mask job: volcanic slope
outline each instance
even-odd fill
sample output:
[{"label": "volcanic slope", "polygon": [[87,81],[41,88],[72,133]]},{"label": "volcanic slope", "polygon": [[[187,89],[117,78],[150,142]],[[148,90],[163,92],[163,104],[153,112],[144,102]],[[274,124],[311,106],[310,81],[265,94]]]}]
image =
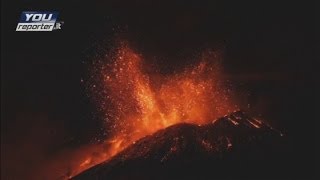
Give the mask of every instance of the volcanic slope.
[{"label": "volcanic slope", "polygon": [[74,180],[104,180],[137,179],[141,180],[150,179],[259,179],[280,178],[284,176],[280,168],[284,166],[282,158],[283,156],[282,148],[283,140],[282,134],[264,122],[250,117],[242,111],[236,111],[228,115],[215,120],[208,124],[200,126],[199,125],[182,123],[160,130],[153,134],[140,139],[109,160],[93,167],[72,178]]}]

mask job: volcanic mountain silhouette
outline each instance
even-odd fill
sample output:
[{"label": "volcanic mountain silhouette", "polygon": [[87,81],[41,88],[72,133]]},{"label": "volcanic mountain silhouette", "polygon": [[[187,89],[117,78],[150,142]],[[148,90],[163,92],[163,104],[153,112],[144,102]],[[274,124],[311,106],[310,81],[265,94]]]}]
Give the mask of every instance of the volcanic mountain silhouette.
[{"label": "volcanic mountain silhouette", "polygon": [[141,139],[124,150],[109,160],[93,167],[72,178],[74,180],[82,180],[137,179],[141,180],[150,179],[268,179],[268,178],[284,176],[281,172],[281,168],[283,164],[281,160],[282,155],[281,150],[281,146],[283,139],[281,133],[265,123],[250,117],[242,111],[237,111],[202,126],[184,123],[171,126]]}]

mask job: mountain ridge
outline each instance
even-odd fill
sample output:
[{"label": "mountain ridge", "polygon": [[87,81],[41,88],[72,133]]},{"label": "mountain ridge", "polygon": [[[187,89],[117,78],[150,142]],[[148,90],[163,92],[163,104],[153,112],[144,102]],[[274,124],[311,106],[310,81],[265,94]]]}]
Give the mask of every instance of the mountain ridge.
[{"label": "mountain ridge", "polygon": [[254,169],[259,172],[259,159],[266,162],[270,160],[265,158],[278,153],[273,151],[281,142],[283,134],[275,130],[265,122],[252,118],[242,111],[236,111],[230,114],[213,121],[209,124],[199,125],[184,123],[176,124],[158,131],[153,134],[140,139],[109,160],[95,166],[87,170],[72,178],[74,180],[99,179],[193,179],[201,176],[205,179],[210,176],[210,172],[215,172],[212,177],[225,178],[232,178],[231,174],[224,175],[224,171],[229,170],[236,172],[242,173],[244,177],[249,177],[250,174],[244,173],[240,170],[242,165],[246,166],[250,169]]}]

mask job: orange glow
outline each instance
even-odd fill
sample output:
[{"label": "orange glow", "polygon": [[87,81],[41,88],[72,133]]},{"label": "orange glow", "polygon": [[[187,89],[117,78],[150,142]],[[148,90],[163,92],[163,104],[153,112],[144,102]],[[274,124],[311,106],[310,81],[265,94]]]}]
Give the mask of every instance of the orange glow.
[{"label": "orange glow", "polygon": [[[107,122],[112,124],[111,134],[113,135],[102,144],[106,148],[96,148],[93,153],[88,152],[80,161],[79,166],[73,169],[73,176],[88,168],[107,160],[138,140],[159,130],[178,123],[191,123],[200,125],[208,123],[217,118],[226,114],[234,109],[230,102],[226,91],[222,88],[220,83],[221,79],[220,68],[218,61],[213,52],[208,52],[202,56],[198,65],[187,68],[183,72],[167,75],[156,72],[146,72],[147,65],[142,56],[136,53],[126,45],[122,44],[117,50],[109,63],[103,62],[99,65],[98,69],[99,81],[103,84],[102,89],[94,89],[93,92],[102,91],[106,92],[104,97],[97,97],[97,102],[101,110],[105,112]],[[97,88],[94,84],[92,88]],[[206,142],[202,142],[207,146]]]}]

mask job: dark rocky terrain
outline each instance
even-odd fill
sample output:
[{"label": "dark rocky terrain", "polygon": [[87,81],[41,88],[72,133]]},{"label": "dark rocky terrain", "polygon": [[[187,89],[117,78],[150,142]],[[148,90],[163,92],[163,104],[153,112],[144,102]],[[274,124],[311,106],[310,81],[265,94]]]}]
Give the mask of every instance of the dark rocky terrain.
[{"label": "dark rocky terrain", "polygon": [[285,139],[281,133],[265,123],[250,117],[241,111],[236,111],[227,116],[218,119],[212,123],[201,126],[190,124],[176,124],[139,140],[111,159],[105,162],[95,166],[85,171],[72,179],[75,180],[82,180],[137,179],[141,180],[148,179],[285,179],[286,174],[282,167],[286,165],[284,149]]}]

